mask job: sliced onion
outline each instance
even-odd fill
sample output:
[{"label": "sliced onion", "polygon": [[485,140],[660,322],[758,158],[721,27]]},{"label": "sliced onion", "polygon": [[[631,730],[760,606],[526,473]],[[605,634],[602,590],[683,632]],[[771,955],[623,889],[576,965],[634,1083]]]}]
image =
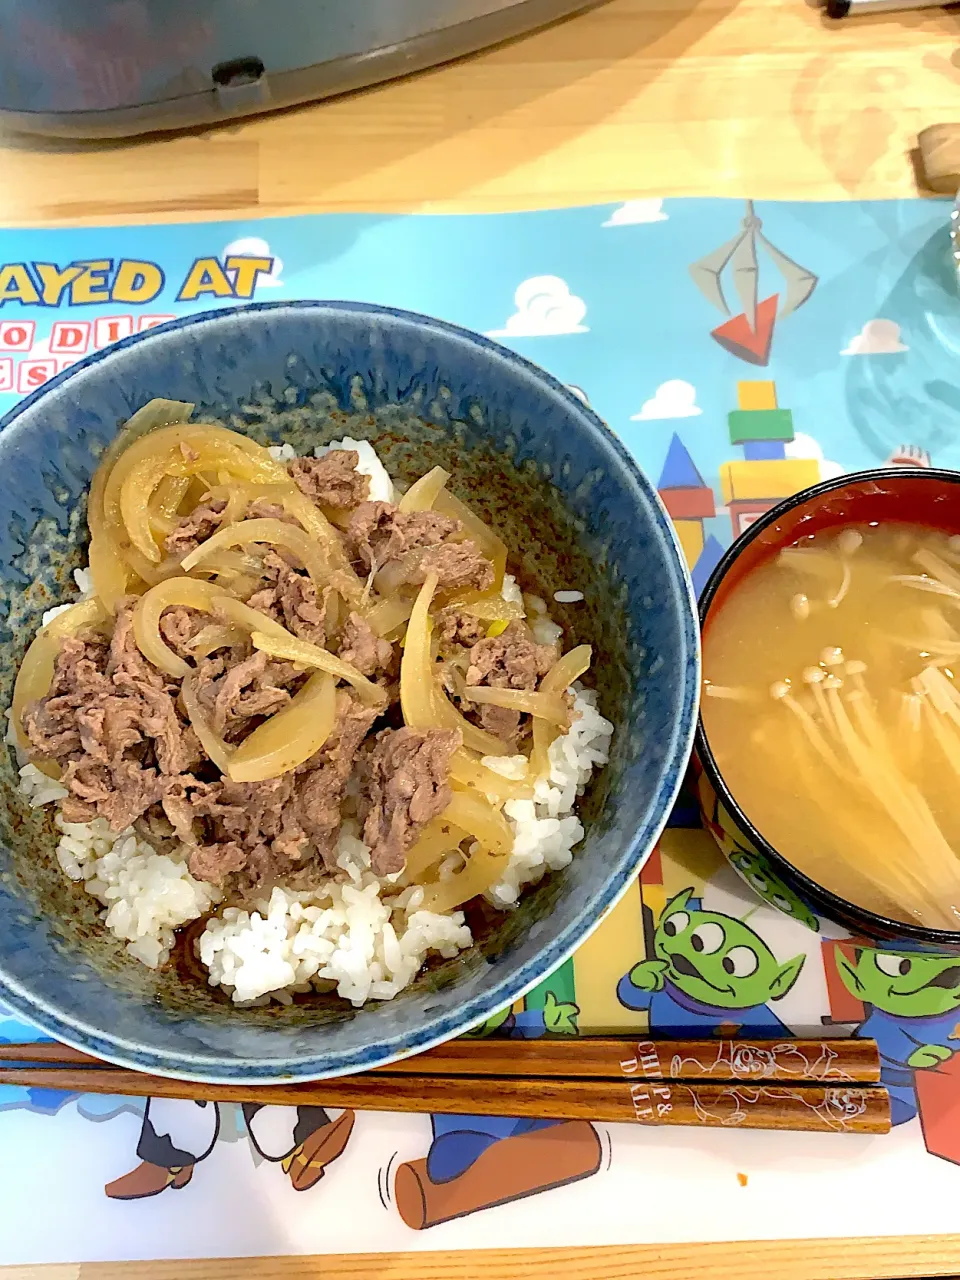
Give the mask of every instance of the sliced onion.
[{"label": "sliced onion", "polygon": [[88,523],[91,529],[91,535],[95,533],[91,517],[102,524],[104,492],[108,478],[118,458],[143,435],[166,426],[187,423],[195,407],[192,403],[153,399],[133,414],[105,451],[92,478],[88,500]]},{"label": "sliced onion", "polygon": [[340,536],[323,513],[292,483],[284,492],[282,503],[286,511],[298,520],[306,532],[322,546],[331,564],[338,573],[338,588],[356,608],[363,599],[363,584],[354,571],[346,554]]},{"label": "sliced onion", "polygon": [[188,607],[207,612],[212,612],[214,600],[221,594],[220,589],[209,583],[196,579],[180,577],[166,580],[149,589],[138,601],[133,613],[133,630],[138,647],[145,658],[160,670],[176,678],[184,678],[191,670],[190,665],[176,654],[163,640],[159,627],[161,615],[168,607]]},{"label": "sliced onion", "polygon": [[120,554],[113,539],[103,533],[92,536],[88,551],[88,564],[95,594],[109,612],[115,612],[119,604],[131,591],[131,581],[135,576],[129,564]]},{"label": "sliced onion", "polygon": [[26,706],[43,698],[48,694],[53,676],[56,658],[64,638],[76,634],[79,630],[93,626],[105,620],[106,612],[98,598],[94,597],[75,603],[70,609],[59,614],[38,631],[23,657],[16,678],[12,702],[12,720],[21,748],[28,749],[29,743],[22,727],[22,716]]},{"label": "sliced onion", "polygon": [[233,753],[227,766],[230,779],[241,782],[255,782],[278,777],[298,767],[319,750],[332,732],[336,717],[336,682],[329,673],[318,672],[311,676],[290,702],[254,730]]},{"label": "sliced onion", "polygon": [[363,702],[369,706],[384,707],[387,695],[382,688],[362,675],[352,664],[345,662],[321,647],[298,639],[286,631],[282,638],[274,632],[269,633],[254,631],[251,637],[254,647],[275,658],[322,670],[353,685]]},{"label": "sliced onion", "polygon": [[203,627],[191,641],[186,646],[195,658],[200,659],[221,648],[238,646],[246,638],[247,632],[240,628],[220,623],[213,623]]},{"label": "sliced onion", "polygon": [[266,483],[290,483],[285,468],[272,460],[266,451],[237,433],[220,427],[198,424],[161,427],[135,441],[120,454],[106,479],[102,495],[103,527],[120,541],[128,540],[146,561],[154,563],[160,559],[160,553],[149,532],[147,513],[151,495],[165,474],[194,475],[209,467],[215,472],[225,467],[239,479]]},{"label": "sliced onion", "polygon": [[464,686],[462,698],[476,703],[509,709],[541,718],[562,729],[568,728],[570,724],[569,709],[561,695],[553,695],[541,692],[482,686]]},{"label": "sliced onion", "polygon": [[160,560],[160,552],[150,532],[149,521],[149,503],[152,494],[165,476],[196,476],[209,467],[225,470],[240,479],[269,481],[269,476],[258,473],[260,466],[258,461],[232,444],[217,438],[190,445],[190,456],[185,456],[178,447],[171,446],[168,450],[142,459],[129,469],[120,487],[119,504],[122,519],[132,544],[150,561]]},{"label": "sliced onion", "polygon": [[437,573],[430,573],[427,577],[418,594],[412,610],[406,634],[401,665],[400,690],[403,715],[407,726],[419,729],[440,728],[434,704],[432,667],[430,605],[438,583]]},{"label": "sliced onion", "polygon": [[497,737],[489,733],[465,718],[450,701],[445,692],[435,680],[433,690],[434,714],[439,727],[459,729],[462,735],[464,746],[476,752],[481,756],[497,756],[510,754],[510,748]]},{"label": "sliced onion", "polygon": [[450,769],[450,777],[461,786],[474,790],[483,795],[495,797],[499,800],[518,799],[532,799],[534,794],[533,784],[527,781],[510,779],[489,768],[476,759],[464,748],[459,748],[452,758]]},{"label": "sliced onion", "polygon": [[506,600],[499,592],[480,595],[472,599],[464,599],[462,603],[453,600],[449,607],[453,607],[481,621],[496,622],[506,622],[523,620],[526,616],[522,601]]},{"label": "sliced onion", "polygon": [[[588,670],[592,659],[592,650],[590,646],[582,645],[570,651],[558,660],[540,683],[540,693],[560,695]],[[531,761],[534,777],[544,778],[549,772],[549,747],[558,735],[557,728],[539,717],[533,720],[533,746]]]},{"label": "sliced onion", "polygon": [[330,575],[329,563],[321,547],[302,529],[278,519],[262,518],[241,521],[233,525],[220,529],[181,561],[181,567],[186,573],[201,564],[213,553],[226,548],[257,543],[284,547],[298,557],[317,588],[322,589]]},{"label": "sliced onion", "polygon": [[590,645],[582,645],[571,650],[557,661],[540,682],[539,691],[545,694],[560,694],[564,692],[589,669],[592,659],[592,650]]},{"label": "sliced onion", "polygon": [[391,597],[403,587],[412,584],[416,576],[416,572],[428,550],[425,546],[411,549],[395,559],[391,560],[376,572],[373,579],[376,590],[380,596]]},{"label": "sliced onion", "polygon": [[161,481],[153,495],[152,504],[152,511],[155,519],[173,522],[178,518],[180,506],[187,494],[193,479],[189,476],[167,475]]},{"label": "sliced onion", "polygon": [[435,676],[431,642],[432,623],[429,612],[439,577],[432,572],[427,577],[416,599],[407,629],[401,665],[400,692],[404,721],[408,726],[421,729],[440,728],[460,729],[464,745],[483,755],[505,755],[509,750],[499,739],[467,721],[452,704],[440,688]]},{"label": "sliced onion", "polygon": [[437,466],[416,481],[400,499],[398,506],[399,512],[410,513],[432,510],[438,496],[450,478],[450,474],[441,467]]},{"label": "sliced onion", "polygon": [[440,913],[446,913],[484,893],[502,878],[509,863],[509,855],[496,855],[484,849],[479,849],[470,854],[463,870],[447,879],[436,881],[424,887],[424,899],[420,909]]},{"label": "sliced onion", "polygon": [[463,840],[469,836],[467,832],[444,820],[437,818],[428,822],[407,852],[404,867],[404,883],[414,883],[429,868],[441,859],[445,854],[455,851]]},{"label": "sliced onion", "polygon": [[512,830],[503,815],[489,800],[476,794],[454,789],[452,800],[440,816],[446,821],[461,827],[478,841],[482,847],[501,853],[508,853],[512,850],[514,838]]},{"label": "sliced onion", "polygon": [[415,601],[399,597],[392,597],[380,601],[370,609],[364,618],[372,630],[380,637],[387,637],[409,620]]}]

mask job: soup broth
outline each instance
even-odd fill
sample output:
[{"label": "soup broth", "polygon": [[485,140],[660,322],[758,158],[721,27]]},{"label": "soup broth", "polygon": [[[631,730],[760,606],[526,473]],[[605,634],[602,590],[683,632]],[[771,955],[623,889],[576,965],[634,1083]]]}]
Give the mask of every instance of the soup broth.
[{"label": "soup broth", "polygon": [[739,806],[765,839],[803,873],[842,897],[883,916],[931,928],[960,928],[960,538],[910,524],[822,531],[804,539],[757,566],[716,603],[704,630],[703,726],[717,766]]}]

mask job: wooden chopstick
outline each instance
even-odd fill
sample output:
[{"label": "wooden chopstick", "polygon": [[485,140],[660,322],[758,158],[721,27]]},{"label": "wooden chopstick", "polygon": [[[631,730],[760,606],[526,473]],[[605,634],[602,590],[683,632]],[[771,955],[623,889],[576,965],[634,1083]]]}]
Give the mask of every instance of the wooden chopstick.
[{"label": "wooden chopstick", "polygon": [[[540,1040],[464,1039],[451,1041],[418,1055],[375,1069],[377,1075],[537,1077],[565,1079],[700,1079],[834,1084],[879,1082],[880,1062],[875,1041],[863,1039],[769,1041],[761,1043],[737,1040],[641,1040],[625,1037],[572,1037]],[[0,1062],[22,1062],[68,1066],[105,1066],[102,1061],[53,1041],[33,1044],[0,1044]]]},{"label": "wooden chopstick", "polygon": [[890,1131],[890,1106],[887,1091],[878,1085],[845,1084],[839,1087],[706,1081],[702,1082],[634,1079],[606,1080],[566,1080],[532,1077],[393,1075],[369,1073],[315,1083],[253,1086],[188,1082],[110,1067],[0,1067],[0,1083],[38,1086],[70,1092],[290,1106],[318,1105],[326,1107],[398,1112],[524,1116],[539,1118],[795,1131],[876,1134]]},{"label": "wooden chopstick", "polygon": [[629,1076],[650,1079],[707,1079],[804,1083],[879,1082],[880,1060],[874,1040],[797,1040],[763,1043],[735,1040],[659,1040],[618,1037],[573,1037],[553,1040],[454,1040],[405,1060],[376,1070],[391,1074],[414,1074],[525,1076],[619,1080]]}]

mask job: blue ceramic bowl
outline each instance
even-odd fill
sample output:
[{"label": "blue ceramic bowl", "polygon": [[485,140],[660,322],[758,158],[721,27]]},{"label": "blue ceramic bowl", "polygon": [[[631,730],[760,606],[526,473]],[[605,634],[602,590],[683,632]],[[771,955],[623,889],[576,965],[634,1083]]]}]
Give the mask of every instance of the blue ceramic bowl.
[{"label": "blue ceramic bowl", "polygon": [[6,514],[0,534],[0,690],[8,706],[16,666],[44,608],[71,595],[70,572],[84,561],[83,499],[99,454],[132,412],[155,396],[196,402],[195,418],[218,421],[268,443],[289,439],[299,450],[347,434],[372,440],[391,470],[407,480],[440,462],[454,473],[454,487],[499,525],[509,546],[520,550],[519,576],[547,591],[576,586],[586,600],[556,610],[571,642],[592,641],[602,710],[616,725],[612,759],[582,803],[588,833],[570,867],[533,888],[513,913],[472,912],[476,946],[456,960],[432,966],[394,1001],[356,1011],[328,996],[289,1008],[239,1010],[206,984],[187,944],[159,974],[138,965],[98,924],[94,900],[64,879],[52,856],[55,838],[49,815],[29,812],[16,792],[14,763],[6,760],[0,832],[0,1000],[53,1036],[108,1060],[166,1075],[211,1082],[313,1079],[374,1067],[456,1036],[522,995],[569,956],[637,875],[668,817],[691,747],[699,680],[698,629],[694,602],[671,526],[654,490],[609,430],[578,398],[530,363],[474,334],[419,316],[358,303],[250,305],[175,321],[87,358],[51,381],[0,422],[0,502]]}]

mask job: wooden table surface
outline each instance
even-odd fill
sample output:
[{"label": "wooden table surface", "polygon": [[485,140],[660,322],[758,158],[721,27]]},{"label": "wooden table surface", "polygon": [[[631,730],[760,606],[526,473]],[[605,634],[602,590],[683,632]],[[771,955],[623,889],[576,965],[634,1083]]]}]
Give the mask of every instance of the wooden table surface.
[{"label": "wooden table surface", "polygon": [[[449,67],[345,99],[190,135],[133,143],[80,146],[8,140],[0,148],[0,224],[17,225],[179,220],[344,210],[497,210],[682,195],[834,199],[909,196],[917,193],[913,154],[920,128],[960,119],[960,15],[930,9],[831,24],[803,0],[611,0],[603,7],[534,36]],[[960,1235],[950,1237],[475,1253],[431,1253],[175,1263],[0,1268],[0,1280],[260,1280],[463,1280],[483,1274],[490,1280],[551,1280],[556,1274],[590,1280],[769,1277],[797,1280],[960,1275]]]}]

